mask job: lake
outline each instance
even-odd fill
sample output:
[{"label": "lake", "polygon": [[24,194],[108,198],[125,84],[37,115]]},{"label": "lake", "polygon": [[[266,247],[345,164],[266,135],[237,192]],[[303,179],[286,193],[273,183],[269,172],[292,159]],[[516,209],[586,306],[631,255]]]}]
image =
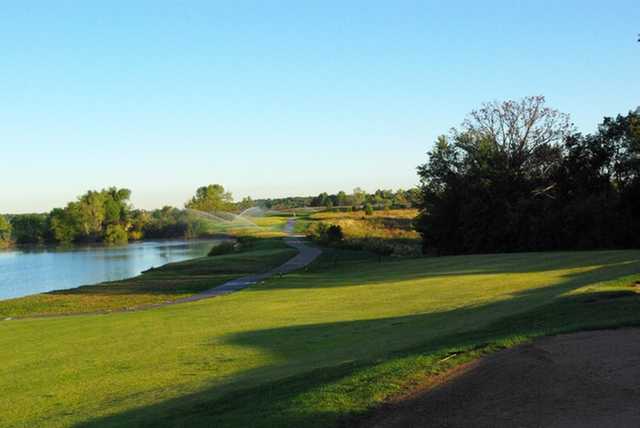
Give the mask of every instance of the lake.
[{"label": "lake", "polygon": [[205,256],[211,248],[222,241],[216,240],[168,240],[138,242],[123,246],[76,246],[68,248],[44,247],[20,248],[0,251],[0,300],[55,290],[124,279],[139,275],[142,271],[169,263]]}]

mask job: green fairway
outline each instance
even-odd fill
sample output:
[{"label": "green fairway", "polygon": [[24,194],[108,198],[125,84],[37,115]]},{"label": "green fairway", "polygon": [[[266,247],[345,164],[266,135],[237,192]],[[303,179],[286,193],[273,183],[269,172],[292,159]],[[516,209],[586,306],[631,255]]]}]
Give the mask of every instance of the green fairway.
[{"label": "green fairway", "polygon": [[414,378],[438,371],[501,346],[513,344],[537,335],[576,329],[632,324],[640,321],[640,301],[631,285],[640,278],[640,251],[611,251],[559,253],[533,253],[388,260],[382,263],[361,253],[334,251],[328,253],[310,270],[277,277],[234,294],[203,301],[134,312],[0,322],[0,426],[14,427],[103,426],[331,426],[343,418],[357,417]]}]

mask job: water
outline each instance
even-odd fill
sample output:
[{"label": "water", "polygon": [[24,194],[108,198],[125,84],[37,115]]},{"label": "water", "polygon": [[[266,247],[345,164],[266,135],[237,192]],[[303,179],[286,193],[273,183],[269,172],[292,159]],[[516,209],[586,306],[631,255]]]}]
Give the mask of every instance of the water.
[{"label": "water", "polygon": [[223,228],[234,228],[241,227],[258,228],[260,227],[250,220],[245,216],[223,211],[219,211],[212,213],[202,211],[188,208],[184,211],[208,220],[219,227]]},{"label": "water", "polygon": [[5,299],[54,290],[72,288],[79,286],[123,279],[139,275],[142,271],[169,263],[205,256],[211,248],[221,242],[217,240],[172,240],[170,241],[153,241],[139,242],[117,247],[97,246],[74,247],[67,249],[44,247],[0,251],[0,299]]}]

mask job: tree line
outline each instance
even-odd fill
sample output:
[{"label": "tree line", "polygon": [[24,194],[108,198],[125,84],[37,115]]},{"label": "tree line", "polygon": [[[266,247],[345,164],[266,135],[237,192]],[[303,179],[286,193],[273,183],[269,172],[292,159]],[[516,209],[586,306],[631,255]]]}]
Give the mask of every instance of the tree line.
[{"label": "tree line", "polygon": [[355,188],[352,193],[348,194],[344,191],[340,191],[334,194],[323,192],[316,196],[278,198],[268,199],[259,199],[255,201],[256,204],[270,209],[285,209],[310,207],[341,208],[358,210],[369,206],[373,209],[410,208],[419,207],[421,199],[421,192],[419,188],[413,188],[406,190],[400,189],[396,191],[385,189],[379,189],[372,193],[368,193],[360,188]]},{"label": "tree line", "polygon": [[425,164],[418,167],[422,194],[421,212],[415,224],[423,240],[423,252],[431,254],[452,254],[520,251],[625,248],[640,246],[640,109],[613,118],[605,117],[595,133],[584,135],[576,132],[567,115],[546,106],[544,97],[531,97],[518,101],[488,103],[470,114],[460,128],[451,130],[450,135],[439,137]]},{"label": "tree line", "polygon": [[[75,201],[70,202],[63,208],[56,208],[48,213],[25,214],[0,216],[0,246],[5,247],[12,243],[25,244],[60,243],[87,243],[102,242],[110,244],[119,244],[141,239],[194,238],[209,236],[216,233],[211,229],[210,221],[190,211],[167,206],[154,210],[135,209],[130,205],[131,190],[113,187],[97,191],[89,191],[82,195]],[[225,191],[222,186],[215,184],[199,188],[194,196],[184,205],[191,210],[209,212],[242,210],[250,201],[245,200],[234,204],[231,194]]]}]

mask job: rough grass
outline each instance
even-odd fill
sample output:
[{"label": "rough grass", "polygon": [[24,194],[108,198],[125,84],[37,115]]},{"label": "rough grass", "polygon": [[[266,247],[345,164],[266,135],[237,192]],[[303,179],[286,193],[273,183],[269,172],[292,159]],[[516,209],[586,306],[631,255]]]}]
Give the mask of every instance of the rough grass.
[{"label": "rough grass", "polygon": [[242,247],[239,252],[195,259],[166,265],[162,267],[150,270],[134,278],[33,295],[14,299],[0,301],[0,318],[50,315],[55,314],[70,314],[124,310],[176,300],[211,288],[231,279],[247,274],[265,271],[279,265],[295,255],[296,251],[288,247],[278,238],[260,239],[250,246]]},{"label": "rough grass", "polygon": [[631,285],[640,278],[640,251],[573,252],[467,256],[426,259],[397,259],[381,263],[360,252],[333,250],[307,271],[290,274],[224,297],[139,312],[0,322],[0,425],[10,427],[108,426],[329,427],[366,415],[369,409],[417,380],[494,349],[516,344],[538,335],[578,329],[637,324],[640,320],[640,300]]},{"label": "rough grass", "polygon": [[[375,211],[369,216],[365,215],[364,211],[350,212],[322,212],[311,215],[310,219],[318,223],[332,224],[340,226],[344,235],[344,245],[351,248],[360,249],[399,256],[420,256],[421,248],[420,237],[413,227],[413,220],[419,212],[414,209],[399,209],[397,210]],[[313,225],[306,228],[313,237]]]}]

